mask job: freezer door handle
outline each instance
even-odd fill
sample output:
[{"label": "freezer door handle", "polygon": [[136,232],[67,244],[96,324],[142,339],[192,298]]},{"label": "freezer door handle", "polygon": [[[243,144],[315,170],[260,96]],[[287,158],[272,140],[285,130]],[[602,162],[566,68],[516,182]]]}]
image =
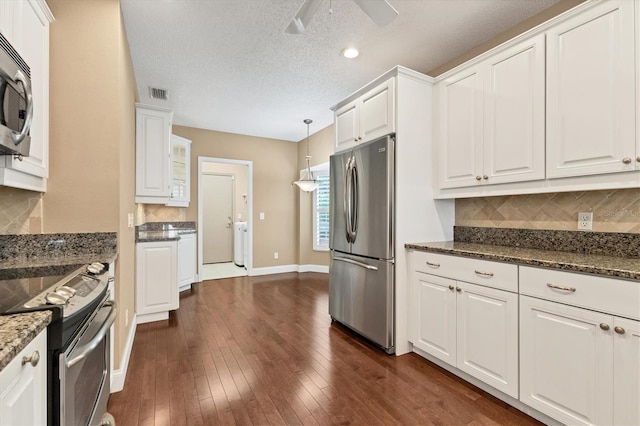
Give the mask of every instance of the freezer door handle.
[{"label": "freezer door handle", "polygon": [[333,260],[337,261],[341,261],[347,263],[353,264],[364,268],[370,270],[377,271],[378,269],[377,267],[353,260],[348,258],[340,257],[334,257]]}]

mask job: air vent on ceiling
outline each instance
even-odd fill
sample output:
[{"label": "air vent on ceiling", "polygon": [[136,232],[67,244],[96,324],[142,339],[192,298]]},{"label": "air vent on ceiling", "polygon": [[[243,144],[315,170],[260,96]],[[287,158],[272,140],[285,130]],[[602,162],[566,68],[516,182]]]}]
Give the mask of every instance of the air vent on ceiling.
[{"label": "air vent on ceiling", "polygon": [[163,100],[167,100],[168,98],[168,91],[165,89],[157,88],[153,87],[149,87],[150,95],[151,98]]}]

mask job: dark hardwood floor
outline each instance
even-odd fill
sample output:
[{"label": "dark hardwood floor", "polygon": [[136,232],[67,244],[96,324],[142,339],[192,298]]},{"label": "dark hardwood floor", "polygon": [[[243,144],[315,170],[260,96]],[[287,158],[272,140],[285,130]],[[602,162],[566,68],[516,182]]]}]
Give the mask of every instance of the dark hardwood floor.
[{"label": "dark hardwood floor", "polygon": [[389,356],[331,321],[328,312],[328,279],[326,274],[305,273],[235,278],[204,282],[181,294],[179,310],[171,313],[170,320],[138,325],[124,389],[110,396],[108,410],[115,417],[117,425],[177,425],[324,424],[525,425],[539,424],[535,420],[416,355]]}]

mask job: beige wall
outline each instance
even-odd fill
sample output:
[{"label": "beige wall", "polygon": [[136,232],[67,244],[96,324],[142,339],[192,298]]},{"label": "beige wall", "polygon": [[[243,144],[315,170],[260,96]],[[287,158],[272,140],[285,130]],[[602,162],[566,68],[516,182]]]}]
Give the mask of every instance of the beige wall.
[{"label": "beige wall", "polygon": [[[220,132],[173,125],[173,133],[191,140],[191,201],[187,211],[187,220],[197,221],[198,210],[197,165],[199,156],[253,161],[253,268],[297,264],[297,223],[296,192],[291,183],[297,177],[297,144],[286,141]],[[259,212],[265,212],[265,221],[259,221]],[[279,252],[279,259],[273,259],[274,252]]]},{"label": "beige wall", "polygon": [[[313,251],[313,206],[313,197],[312,193],[308,193],[298,190],[298,215],[299,219],[298,228],[298,264],[303,265],[318,265],[329,266],[329,252]],[[330,156],[334,151],[334,126],[331,125],[310,136],[309,141],[309,151],[311,158],[311,167],[328,162]],[[297,157],[299,170],[303,170],[306,166],[306,138],[298,143]]]},{"label": "beige wall", "polygon": [[135,80],[118,0],[88,1],[78,0],[49,0],[48,4],[57,20],[51,25],[50,40],[50,170],[47,192],[42,196],[44,233],[70,232],[118,232],[118,258],[116,264],[116,298],[119,302],[120,312],[115,330],[115,366],[119,369],[120,357],[128,334],[124,312],[129,311],[129,320],[134,311],[134,231],[127,227],[127,214],[135,211],[133,188],[134,177],[135,117],[134,103],[136,96]]},{"label": "beige wall", "polygon": [[248,179],[248,167],[244,165],[217,163],[212,163],[208,162],[203,164],[203,172],[230,175],[234,175],[235,218],[234,216],[233,221],[247,221],[247,207]]}]

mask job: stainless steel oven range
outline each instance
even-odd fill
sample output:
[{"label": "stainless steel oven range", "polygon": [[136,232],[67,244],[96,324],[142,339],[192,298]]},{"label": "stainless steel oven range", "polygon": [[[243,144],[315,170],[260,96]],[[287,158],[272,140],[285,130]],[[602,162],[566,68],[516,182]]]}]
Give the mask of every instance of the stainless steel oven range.
[{"label": "stainless steel oven range", "polygon": [[47,274],[48,268],[35,268],[31,272],[14,277],[3,276],[0,282],[0,313],[12,313],[48,309],[53,311],[53,322],[48,326],[47,349],[48,376],[47,407],[49,425],[103,425],[104,419],[110,417],[106,411],[110,388],[110,361],[109,330],[115,319],[117,312],[116,302],[110,300],[108,264],[95,263],[87,265],[72,265],[63,269],[62,275],[57,268],[55,275]]}]

